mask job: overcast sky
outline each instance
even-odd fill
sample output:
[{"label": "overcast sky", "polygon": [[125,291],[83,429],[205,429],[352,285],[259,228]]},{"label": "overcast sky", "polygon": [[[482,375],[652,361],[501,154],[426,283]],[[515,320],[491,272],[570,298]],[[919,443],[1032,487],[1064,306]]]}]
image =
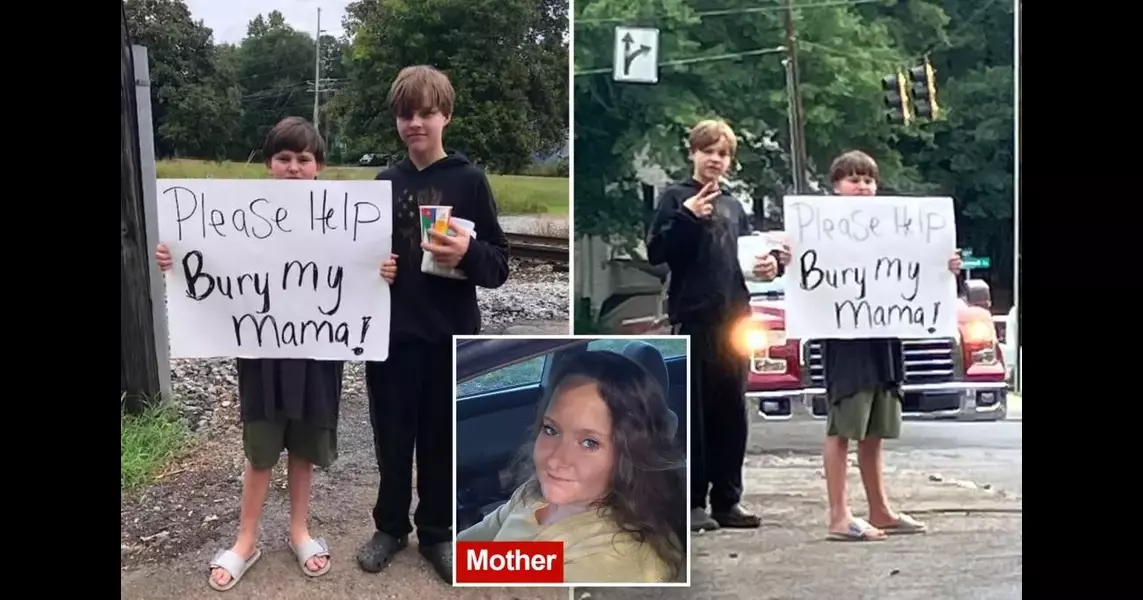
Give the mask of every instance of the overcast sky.
[{"label": "overcast sky", "polygon": [[343,34],[341,23],[346,7],[353,0],[185,0],[194,20],[202,20],[213,32],[215,43],[237,43],[245,36],[247,25],[258,14],[265,15],[274,10],[281,12],[289,25],[312,36],[317,26],[317,9],[321,8],[322,29],[328,34],[339,37]]}]

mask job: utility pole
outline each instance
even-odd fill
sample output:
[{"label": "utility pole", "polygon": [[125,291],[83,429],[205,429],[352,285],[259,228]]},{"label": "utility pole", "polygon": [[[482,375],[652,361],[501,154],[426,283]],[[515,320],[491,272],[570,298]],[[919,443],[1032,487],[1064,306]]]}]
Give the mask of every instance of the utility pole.
[{"label": "utility pole", "polygon": [[787,0],[787,8],[785,19],[787,58],[787,82],[790,110],[790,141],[791,163],[794,169],[793,177],[794,191],[797,194],[805,193],[808,188],[806,177],[807,162],[804,129],[805,125],[800,84],[797,49],[797,39],[794,21],[794,0]]},{"label": "utility pole", "polygon": [[320,44],[321,32],[320,20],[321,8],[317,8],[317,25],[315,35],[315,69],[314,90],[313,123],[316,130],[320,131],[319,122],[319,106],[321,86],[321,48]]}]

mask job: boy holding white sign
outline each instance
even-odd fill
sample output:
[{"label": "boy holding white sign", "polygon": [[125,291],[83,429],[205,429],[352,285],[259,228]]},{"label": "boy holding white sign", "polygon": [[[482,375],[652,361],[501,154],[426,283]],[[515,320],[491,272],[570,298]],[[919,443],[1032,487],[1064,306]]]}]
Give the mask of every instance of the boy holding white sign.
[{"label": "boy holding white sign", "polygon": [[451,118],[456,93],[445,74],[427,65],[403,68],[392,84],[388,99],[398,133],[407,146],[408,157],[378,174],[377,179],[393,182],[393,248],[401,270],[392,287],[391,352],[387,361],[366,363],[370,414],[381,479],[373,515],[376,532],[360,549],[356,560],[365,571],[379,573],[407,543],[413,528],[409,521],[415,452],[418,505],[414,516],[419,550],[443,581],[452,584],[454,496],[453,491],[453,335],[479,334],[481,323],[475,287],[497,288],[508,279],[508,242],[498,222],[497,208],[487,176],[462,155],[444,150],[442,135]]},{"label": "boy holding white sign", "polygon": [[[235,545],[216,554],[210,564],[209,586],[219,591],[231,590],[262,554],[257,547],[260,518],[268,492],[272,470],[284,449],[288,451],[288,477],[290,501],[289,543],[304,574],[311,577],[322,576],[331,569],[329,546],[324,540],[310,537],[308,519],[314,466],[328,467],[337,457],[337,429],[344,363],[340,361],[301,359],[254,359],[238,358],[237,368],[244,451],[247,461],[244,473],[239,529]],[[270,129],[262,151],[271,178],[282,180],[314,180],[325,165],[325,144],[316,128],[300,117],[288,117]],[[174,264],[168,244],[160,243],[155,253],[160,270],[169,271]],[[391,283],[397,263],[388,258],[381,267],[381,276]]]},{"label": "boy holding white sign", "polygon": [[[882,440],[899,438],[902,421],[900,388],[904,375],[901,340],[894,338],[866,339],[821,339],[828,409],[827,432],[823,453],[829,508],[828,539],[836,541],[878,541],[886,539],[888,534],[923,533],[927,526],[904,513],[894,512],[889,506],[883,475]],[[834,159],[830,171],[835,194],[842,196],[873,196],[877,194],[879,170],[875,161],[865,152],[849,151]],[[868,520],[854,517],[847,503],[847,457],[850,438],[857,441],[858,464],[869,507]],[[950,272],[959,275],[961,264],[959,252],[955,252],[948,262]]]}]

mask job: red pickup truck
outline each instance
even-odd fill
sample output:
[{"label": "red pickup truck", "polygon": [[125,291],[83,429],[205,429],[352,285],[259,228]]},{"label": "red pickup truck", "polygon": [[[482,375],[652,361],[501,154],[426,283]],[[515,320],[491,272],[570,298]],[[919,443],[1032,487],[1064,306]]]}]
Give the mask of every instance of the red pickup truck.
[{"label": "red pickup truck", "polygon": [[[942,339],[902,339],[905,370],[903,408],[906,418],[981,420],[1002,420],[1006,417],[1007,401],[1006,368],[990,312],[961,300],[958,304],[958,337]],[[825,374],[820,341],[789,338],[785,330],[785,282],[783,277],[766,283],[750,281],[752,317],[739,329],[742,342],[751,355],[747,397],[758,400],[760,415],[767,420],[814,418],[824,419],[826,415]],[[983,282],[974,282],[974,288],[979,289]]]}]

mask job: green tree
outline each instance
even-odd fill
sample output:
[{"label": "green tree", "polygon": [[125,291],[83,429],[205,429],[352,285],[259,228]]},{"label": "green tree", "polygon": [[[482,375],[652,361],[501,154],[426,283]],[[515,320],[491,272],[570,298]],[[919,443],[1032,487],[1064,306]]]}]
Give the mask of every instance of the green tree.
[{"label": "green tree", "polygon": [[948,41],[934,46],[931,56],[939,84],[938,99],[945,114],[944,119],[929,125],[933,142],[911,157],[926,179],[954,198],[958,211],[958,236],[963,246],[972,247],[978,256],[990,256],[994,264],[988,275],[1001,307],[1006,306],[1012,285],[1013,227],[1015,150],[1014,127],[1013,8],[1011,4],[984,0],[941,0],[939,4],[949,17]]},{"label": "green tree", "polygon": [[449,74],[457,95],[454,116],[446,134],[446,147],[455,148],[495,171],[514,172],[528,163],[533,152],[550,150],[567,139],[567,77],[566,0],[371,0],[350,3],[343,23],[352,42],[345,55],[346,80],[333,101],[341,132],[352,138],[355,151],[399,153],[403,150],[385,102],[390,84],[402,67],[417,64],[431,64]]},{"label": "green tree", "polygon": [[312,37],[289,26],[280,11],[272,11],[266,15],[258,15],[248,23],[247,34],[239,46],[237,68],[244,106],[239,153],[244,158],[261,147],[270,128],[285,116],[313,117],[313,93],[306,93],[314,77],[315,45]]},{"label": "green tree", "polygon": [[[685,173],[685,137],[687,129],[702,118],[726,118],[742,139],[735,176],[756,199],[780,199],[792,178],[788,154],[789,126],[784,44],[784,4],[760,5],[754,0],[720,2],[717,10],[698,0],[590,0],[576,3],[576,71],[588,73],[575,77],[576,190],[576,229],[582,234],[617,236],[633,243],[641,234],[646,217],[635,193],[633,157],[644,149],[652,161],[681,176]],[[809,169],[814,175],[842,150],[859,147],[877,156],[887,181],[895,188],[907,190],[919,188],[917,171],[904,164],[893,143],[896,135],[906,135],[884,121],[880,83],[888,63],[901,63],[906,59],[895,47],[888,27],[865,19],[852,6],[817,2],[795,11],[794,18],[801,50],[800,64]],[[660,29],[660,61],[669,64],[661,69],[658,85],[615,84],[610,72],[614,25],[651,26]],[[705,57],[729,57],[734,59],[701,60]]]},{"label": "green tree", "polygon": [[156,128],[155,149],[157,157],[182,156],[219,156],[224,154],[228,133],[235,129],[239,108],[232,73],[218,70],[215,63],[216,55],[210,29],[193,19],[183,0],[128,0],[125,5],[132,43],[148,48],[153,120]]}]

